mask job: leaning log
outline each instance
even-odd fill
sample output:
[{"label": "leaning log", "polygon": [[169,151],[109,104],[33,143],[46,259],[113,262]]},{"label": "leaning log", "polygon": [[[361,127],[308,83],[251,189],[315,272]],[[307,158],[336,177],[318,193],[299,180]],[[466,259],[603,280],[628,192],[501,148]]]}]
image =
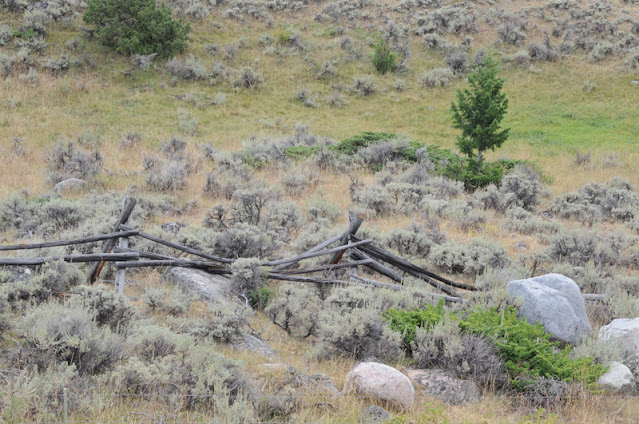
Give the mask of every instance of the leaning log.
[{"label": "leaning log", "polygon": [[[349,224],[347,230],[342,237],[340,241],[340,245],[345,245],[351,241],[351,237],[355,235],[358,230],[363,222],[363,219],[359,216],[353,213],[349,213]],[[334,264],[338,263],[341,259],[345,251],[338,251],[333,254],[328,262],[330,264]]]},{"label": "leaning log", "polygon": [[349,268],[354,268],[368,264],[371,261],[367,260],[359,261],[341,264],[331,265],[324,265],[316,267],[310,268],[302,268],[281,272],[286,275],[304,274],[327,271],[328,272],[338,269]]},{"label": "leaning log", "polygon": [[137,252],[129,252],[127,253],[101,253],[95,254],[73,255],[23,258],[0,258],[0,266],[33,266],[42,265],[48,262],[59,260],[72,263],[99,262],[97,263],[112,261],[125,261],[138,260],[140,256]]},{"label": "leaning log", "polygon": [[310,253],[305,253],[301,255],[295,257],[289,258],[273,261],[269,261],[262,264],[264,266],[273,266],[290,263],[298,262],[302,260],[325,255],[347,250],[355,247],[362,246],[372,243],[373,239],[367,239],[341,246],[321,251]]},{"label": "leaning log", "polygon": [[[135,198],[131,198],[127,197],[120,215],[116,224],[112,232],[116,232],[120,231],[120,225],[128,221],[131,214],[137,202]],[[95,264],[89,273],[88,280],[88,284],[93,284],[97,279],[103,267],[105,262],[103,261]],[[102,250],[102,254],[110,253],[115,245],[115,239],[108,239],[104,244]],[[131,227],[126,230],[133,230]]]},{"label": "leaning log", "polygon": [[[336,235],[321,243],[302,253],[302,255],[316,252],[321,250],[325,248],[336,241],[341,240],[345,233],[343,232]],[[293,265],[296,262],[291,262],[291,263],[280,265],[273,269],[273,271],[279,272]]]},{"label": "leaning log", "polygon": [[70,240],[23,244],[17,245],[10,245],[0,246],[0,251],[8,251],[23,250],[44,248],[64,246],[88,243],[120,238],[121,237],[129,237],[138,235],[138,230],[131,230],[129,231],[108,233],[108,234],[87,237]]},{"label": "leaning log", "polygon": [[176,260],[168,260],[164,259],[162,260],[130,261],[131,262],[116,262],[115,266],[119,269],[149,267],[188,267],[206,269],[209,273],[218,274],[231,274],[231,270],[228,268],[220,268],[218,264],[209,262],[174,259]]},{"label": "leaning log", "polygon": [[396,282],[401,283],[403,280],[402,276],[393,270],[368,256],[358,249],[353,249],[352,254],[355,259],[360,260],[366,260],[369,262],[364,265],[372,270],[391,279]]},{"label": "leaning log", "polygon": [[[393,254],[375,245],[371,245],[361,249],[364,252],[372,256],[373,253],[379,258],[385,262],[402,269],[410,269],[418,274],[422,274],[427,277],[437,280],[452,287],[470,291],[478,291],[476,287],[461,283],[456,282],[440,276],[425,269],[409,262],[400,257]],[[353,240],[358,240],[357,237],[353,236]]]},{"label": "leaning log", "polygon": [[[235,261],[232,259],[224,258],[213,255],[208,254],[195,249],[165,240],[140,230],[139,235],[141,237],[177,250],[207,259],[223,263],[232,263]],[[119,226],[124,230],[132,229],[133,228],[123,225]]]}]

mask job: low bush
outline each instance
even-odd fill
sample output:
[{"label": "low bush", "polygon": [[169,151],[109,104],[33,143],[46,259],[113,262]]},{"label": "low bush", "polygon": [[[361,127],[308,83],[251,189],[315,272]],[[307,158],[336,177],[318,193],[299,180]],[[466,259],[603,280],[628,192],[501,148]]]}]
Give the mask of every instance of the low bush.
[{"label": "low bush", "polygon": [[215,252],[223,257],[235,259],[236,258],[247,258],[251,257],[266,258],[272,255],[280,248],[281,244],[276,233],[271,230],[265,230],[261,228],[247,224],[242,223],[219,234],[215,244]]},{"label": "low bush", "polygon": [[90,153],[78,149],[73,141],[57,143],[48,154],[46,159],[49,179],[52,183],[57,183],[70,178],[75,178],[89,180],[95,177],[101,172],[103,165],[103,156],[97,151]]},{"label": "low bush", "polygon": [[487,268],[498,269],[507,266],[510,262],[503,247],[495,243],[479,239],[474,239],[467,245],[460,245],[452,242],[448,242],[434,247],[429,257],[429,261],[439,268],[446,272],[453,274],[465,274],[475,277],[483,273]]},{"label": "low bush", "polygon": [[94,375],[104,372],[120,360],[122,353],[122,340],[107,328],[99,328],[93,317],[93,312],[75,305],[70,307],[53,303],[46,303],[30,310],[23,319],[21,323],[21,330],[25,340],[24,348],[28,354],[29,361],[41,368],[45,368],[59,363],[66,363],[70,365],[75,365],[80,375]]},{"label": "low bush", "polygon": [[358,92],[360,96],[369,96],[375,93],[377,89],[376,88],[375,82],[373,78],[369,76],[361,76],[355,78],[353,84],[353,89]]},{"label": "low bush", "polygon": [[174,193],[183,190],[186,185],[186,179],[187,171],[184,164],[181,161],[173,160],[168,161],[164,160],[158,160],[153,162],[152,162],[146,171],[147,172],[146,183],[150,190],[166,193]]},{"label": "low bush", "polygon": [[8,301],[13,303],[20,300],[28,300],[33,303],[37,304],[44,303],[54,296],[64,293],[70,292],[72,288],[76,286],[85,280],[85,276],[76,265],[67,263],[62,261],[52,261],[41,266],[39,271],[29,279],[17,279],[10,281],[3,285],[3,289]]},{"label": "low bush", "polygon": [[420,82],[423,87],[444,87],[450,83],[455,77],[453,70],[449,68],[435,68],[425,72],[420,76]]},{"label": "low bush", "polygon": [[264,82],[261,74],[249,67],[244,67],[236,73],[233,83],[234,87],[241,87],[251,89],[251,90],[259,88]]},{"label": "low bush", "polygon": [[201,61],[197,60],[192,54],[185,61],[177,58],[170,59],[165,65],[168,71],[175,77],[184,80],[201,80],[207,78],[208,74],[204,65]]},{"label": "low bush", "polygon": [[292,336],[304,338],[317,334],[317,317],[321,308],[321,300],[316,290],[305,285],[296,285],[288,284],[280,288],[277,295],[270,303],[265,310],[266,315],[278,326]]},{"label": "low bush", "polygon": [[74,288],[74,293],[77,293],[77,297],[72,300],[79,303],[94,315],[95,322],[100,326],[108,326],[111,330],[116,332],[121,329],[129,327],[137,316],[137,309],[124,297],[117,294],[112,290],[101,287],[87,286],[82,285]]}]

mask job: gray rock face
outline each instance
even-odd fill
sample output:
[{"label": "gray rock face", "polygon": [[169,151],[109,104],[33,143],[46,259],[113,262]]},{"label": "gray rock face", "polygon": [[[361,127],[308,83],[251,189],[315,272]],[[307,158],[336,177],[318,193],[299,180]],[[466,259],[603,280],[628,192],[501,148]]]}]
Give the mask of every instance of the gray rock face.
[{"label": "gray rock face", "polygon": [[54,188],[54,193],[61,194],[71,192],[76,192],[81,190],[84,186],[86,182],[84,180],[76,178],[70,178],[56,184]]},{"label": "gray rock face", "polygon": [[616,362],[612,362],[609,367],[609,370],[599,378],[598,382],[604,389],[626,395],[635,395],[637,391],[637,387],[635,379],[630,369],[622,363]]},{"label": "gray rock face", "polygon": [[479,388],[476,383],[470,380],[464,380],[453,377],[441,370],[411,370],[407,372],[411,380],[415,382],[424,394],[433,397],[451,405],[462,405],[480,401],[482,396]]},{"label": "gray rock face", "polygon": [[209,274],[203,271],[194,269],[173,267],[166,272],[163,278],[175,284],[187,292],[199,295],[203,300],[215,303],[230,303],[227,297],[231,290],[231,280],[222,276]]},{"label": "gray rock face", "polygon": [[401,408],[410,409],[414,403],[415,391],[409,378],[396,369],[383,364],[371,362],[365,362],[359,364],[346,375],[344,389],[341,394],[349,394],[354,392],[359,396],[370,398],[378,399],[390,405]]},{"label": "gray rock face", "polygon": [[263,357],[267,359],[278,359],[277,353],[267,343],[260,339],[247,333],[243,333],[242,340],[233,343],[233,347],[238,350],[247,350],[255,354]]},{"label": "gray rock face", "polygon": [[613,341],[620,343],[624,360],[624,364],[630,368],[636,374],[639,370],[639,318],[630,319],[630,318],[614,319],[610,324],[601,327],[598,337],[602,340]]},{"label": "gray rock face", "polygon": [[519,310],[532,325],[538,322],[544,326],[546,332],[552,333],[553,338],[570,343],[575,344],[579,342],[581,338],[592,331],[586,312],[584,299],[578,286],[573,280],[560,274],[549,274],[529,279],[512,281],[508,283],[507,290],[511,296],[523,298],[523,303]]},{"label": "gray rock face", "polygon": [[390,415],[387,411],[380,407],[375,405],[371,405],[363,409],[360,420],[362,424],[382,424],[386,422],[390,419]]}]

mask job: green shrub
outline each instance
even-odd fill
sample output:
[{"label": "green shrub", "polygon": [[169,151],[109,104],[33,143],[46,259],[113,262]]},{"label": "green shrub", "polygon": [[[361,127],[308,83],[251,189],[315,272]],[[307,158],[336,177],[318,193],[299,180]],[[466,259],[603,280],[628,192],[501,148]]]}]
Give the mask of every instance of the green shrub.
[{"label": "green shrub", "polygon": [[97,36],[101,43],[113,49],[118,53],[123,55],[156,53],[165,58],[184,51],[187,35],[190,30],[190,25],[173,19],[171,9],[163,4],[157,5],[155,0],[88,0],[88,8],[83,17],[86,23],[93,24],[97,27]]},{"label": "green shrub", "polygon": [[511,306],[500,312],[495,309],[478,309],[469,313],[467,317],[459,323],[462,330],[471,334],[482,335],[489,339],[498,347],[505,362],[505,367],[515,380],[515,385],[520,381],[529,381],[540,377],[551,378],[556,378],[567,381],[582,381],[588,384],[594,384],[604,371],[604,366],[594,363],[592,358],[588,357],[570,358],[571,347],[558,350],[559,342],[549,341],[550,334],[544,332],[543,324],[530,324],[524,319],[517,318],[517,309]]},{"label": "green shrub", "polygon": [[275,292],[273,289],[266,287],[255,289],[248,292],[247,295],[250,304],[254,309],[263,310],[265,309],[271,299],[275,296]]},{"label": "green shrub", "polygon": [[397,55],[393,53],[390,46],[385,38],[380,38],[377,42],[374,47],[374,52],[372,62],[375,68],[380,74],[384,74],[395,70],[397,66]]},{"label": "green shrub", "polygon": [[415,309],[405,310],[391,309],[385,312],[383,316],[388,323],[391,329],[402,334],[403,341],[405,348],[410,349],[411,345],[415,339],[417,329],[422,328],[429,331],[433,326],[441,321],[445,315],[445,303],[443,299],[436,306],[428,305],[423,309]]},{"label": "green shrub", "polygon": [[[559,342],[549,341],[550,334],[544,332],[543,326],[530,324],[523,318],[518,318],[516,307],[510,306],[502,311],[496,309],[478,308],[470,312],[463,318],[447,313],[442,300],[437,306],[427,306],[423,309],[401,310],[392,309],[383,314],[391,329],[402,334],[404,345],[415,351],[415,359],[419,359],[420,365],[428,365],[428,361],[444,360],[447,364],[455,366],[458,361],[448,351],[454,348],[463,351],[465,346],[462,335],[455,341],[447,341],[451,345],[447,347],[446,340],[429,335],[433,328],[441,325],[445,318],[448,323],[457,322],[462,334],[479,336],[488,339],[499,351],[504,362],[504,368],[509,374],[515,387],[522,389],[539,378],[556,379],[567,381],[582,381],[589,385],[594,384],[605,370],[603,366],[594,362],[592,357],[571,355],[571,346],[559,350]],[[478,363],[478,370],[487,365]],[[466,339],[468,346],[473,345],[470,340]]]}]

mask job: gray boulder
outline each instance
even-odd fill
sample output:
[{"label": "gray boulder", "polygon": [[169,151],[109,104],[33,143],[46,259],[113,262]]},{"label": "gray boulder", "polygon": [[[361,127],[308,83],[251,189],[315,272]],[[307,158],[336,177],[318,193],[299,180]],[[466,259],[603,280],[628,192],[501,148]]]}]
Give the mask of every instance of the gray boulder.
[{"label": "gray boulder", "polygon": [[54,188],[54,193],[60,194],[79,191],[83,189],[86,183],[85,180],[80,179],[76,178],[70,178],[56,184]]},{"label": "gray boulder", "polygon": [[624,364],[630,368],[636,374],[639,370],[639,318],[630,319],[630,318],[614,319],[610,324],[601,327],[598,337],[602,340],[619,343],[624,359]]},{"label": "gray boulder", "polygon": [[522,298],[523,302],[519,310],[520,315],[525,315],[526,320],[532,324],[539,323],[543,325],[546,332],[552,333],[554,339],[574,344],[578,343],[583,337],[592,331],[586,312],[584,299],[578,286],[573,280],[560,274],[548,274],[546,275],[523,280],[516,280],[508,283],[507,290],[511,296]]},{"label": "gray boulder", "polygon": [[393,406],[406,409],[410,409],[414,403],[415,391],[409,378],[396,369],[380,363],[370,362],[365,362],[359,364],[348,373],[345,379],[343,394],[347,395],[353,392],[362,397],[377,399]]},{"label": "gray boulder", "polygon": [[382,424],[387,422],[390,418],[390,414],[384,409],[378,406],[374,405],[370,405],[362,411],[360,420],[362,424]]},{"label": "gray boulder", "polygon": [[232,345],[235,349],[241,351],[246,350],[252,353],[263,357],[267,359],[278,359],[278,355],[272,348],[272,347],[262,340],[254,336],[247,333],[243,332],[242,339],[235,342]]},{"label": "gray boulder", "polygon": [[616,362],[612,362],[609,366],[609,370],[599,378],[598,383],[600,385],[606,390],[627,395],[635,395],[637,391],[637,387],[635,379],[630,369],[622,363]]},{"label": "gray boulder", "polygon": [[440,400],[450,405],[463,405],[480,401],[482,397],[480,389],[474,381],[455,378],[442,370],[409,370],[407,373],[411,380],[415,382],[424,394]]},{"label": "gray boulder", "polygon": [[186,268],[172,267],[162,276],[166,280],[175,284],[187,293],[194,293],[206,301],[216,303],[230,304],[228,297],[231,291],[232,284],[230,279],[224,277],[219,275],[213,275],[200,270]]}]

